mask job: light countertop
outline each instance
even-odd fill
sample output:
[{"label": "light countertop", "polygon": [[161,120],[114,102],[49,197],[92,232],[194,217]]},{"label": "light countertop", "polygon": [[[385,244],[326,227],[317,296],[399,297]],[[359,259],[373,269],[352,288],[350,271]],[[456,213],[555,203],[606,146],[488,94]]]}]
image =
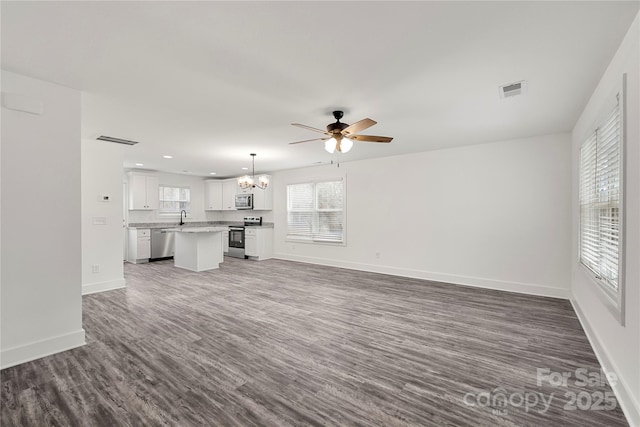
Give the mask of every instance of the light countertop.
[{"label": "light countertop", "polygon": [[218,227],[212,226],[210,227],[189,227],[169,228],[164,230],[167,231],[180,232],[187,233],[200,233],[221,232],[229,230],[227,227]]},{"label": "light countertop", "polygon": [[[243,222],[231,221],[195,221],[191,222],[187,222],[181,226],[177,222],[170,223],[166,222],[164,223],[160,222],[154,223],[130,223],[128,226],[129,229],[169,229],[200,228],[219,227],[226,228],[229,226],[244,226]],[[256,225],[246,226],[246,228],[272,228],[274,227],[273,223],[265,222],[261,225]]]}]

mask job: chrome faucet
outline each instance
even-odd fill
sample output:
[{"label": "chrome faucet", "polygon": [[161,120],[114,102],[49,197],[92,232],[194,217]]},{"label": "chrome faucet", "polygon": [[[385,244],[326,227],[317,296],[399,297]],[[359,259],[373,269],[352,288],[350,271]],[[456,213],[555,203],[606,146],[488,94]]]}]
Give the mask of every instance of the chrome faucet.
[{"label": "chrome faucet", "polygon": [[185,224],[183,220],[183,214],[184,212],[184,217],[186,220],[186,216],[187,214],[185,210],[182,210],[181,213],[181,217],[179,225],[181,225]]}]

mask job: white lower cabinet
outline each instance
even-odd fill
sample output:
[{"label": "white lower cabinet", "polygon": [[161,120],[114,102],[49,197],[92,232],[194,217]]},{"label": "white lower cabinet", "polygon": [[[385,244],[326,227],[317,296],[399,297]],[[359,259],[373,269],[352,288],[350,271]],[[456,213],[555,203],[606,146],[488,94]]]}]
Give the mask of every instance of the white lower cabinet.
[{"label": "white lower cabinet", "polygon": [[245,255],[248,256],[258,257],[259,255],[258,251],[257,238],[257,229],[250,229],[246,228],[245,231]]},{"label": "white lower cabinet", "polygon": [[133,263],[143,263],[149,261],[151,248],[150,238],[150,229],[129,229],[128,244],[128,257],[127,261]]},{"label": "white lower cabinet", "polygon": [[251,227],[245,227],[245,255],[253,259],[261,260],[271,258],[273,255],[273,228]]}]

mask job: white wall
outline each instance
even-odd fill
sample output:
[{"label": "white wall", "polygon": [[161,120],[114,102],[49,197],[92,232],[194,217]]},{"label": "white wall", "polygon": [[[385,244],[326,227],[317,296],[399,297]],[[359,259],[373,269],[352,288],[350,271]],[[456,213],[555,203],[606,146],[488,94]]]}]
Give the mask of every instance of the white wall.
[{"label": "white wall", "polygon": [[[640,105],[640,25],[638,15],[632,26],[598,85],[575,127],[572,136],[573,153],[572,157],[573,175],[572,204],[573,208],[572,259],[573,284],[572,289],[574,306],[604,368],[615,372],[620,378],[614,389],[631,425],[640,425],[640,314],[638,310],[640,306]],[[626,220],[626,281],[626,325],[622,327],[598,297],[597,290],[578,262],[578,239],[579,217],[578,194],[578,161],[579,149],[586,135],[595,128],[602,116],[602,110],[620,84],[623,72],[628,74],[626,170],[625,180],[626,190],[625,210]]]},{"label": "white wall", "polygon": [[[406,155],[345,163],[339,166],[322,166],[274,173],[275,253],[281,258],[513,291],[567,298],[570,284],[570,195],[571,188],[570,161],[571,147],[568,133]],[[347,226],[346,247],[286,242],[286,185],[322,176],[331,178],[341,174],[346,174]]]},{"label": "white wall", "polygon": [[2,124],[1,189],[2,198],[1,275],[1,323],[0,364],[2,368],[82,345],[85,341],[82,326],[81,272],[80,127],[80,92],[71,89],[11,73],[2,70],[2,92],[27,96],[44,102],[44,113],[39,115],[15,111],[3,107],[1,113]]},{"label": "white wall", "polygon": [[[122,167],[124,150],[131,147],[90,139],[82,139],[82,276],[83,294],[121,288],[125,286],[123,270],[123,248],[124,242],[123,225],[123,186]],[[101,195],[108,195],[110,199],[108,203],[99,200]],[[93,273],[92,266],[98,266],[99,272]]]}]

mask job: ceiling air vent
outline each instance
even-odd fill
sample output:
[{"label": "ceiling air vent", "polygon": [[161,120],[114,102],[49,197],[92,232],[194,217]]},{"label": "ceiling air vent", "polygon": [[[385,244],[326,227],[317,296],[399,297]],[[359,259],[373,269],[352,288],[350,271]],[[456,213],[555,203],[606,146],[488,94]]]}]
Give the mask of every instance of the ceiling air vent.
[{"label": "ceiling air vent", "polygon": [[504,98],[513,97],[519,95],[526,92],[526,81],[521,81],[517,82],[499,86],[499,90],[500,98]]},{"label": "ceiling air vent", "polygon": [[98,140],[110,142],[121,144],[129,145],[133,145],[138,144],[138,142],[129,140],[123,139],[107,136],[102,135],[96,139]]}]

